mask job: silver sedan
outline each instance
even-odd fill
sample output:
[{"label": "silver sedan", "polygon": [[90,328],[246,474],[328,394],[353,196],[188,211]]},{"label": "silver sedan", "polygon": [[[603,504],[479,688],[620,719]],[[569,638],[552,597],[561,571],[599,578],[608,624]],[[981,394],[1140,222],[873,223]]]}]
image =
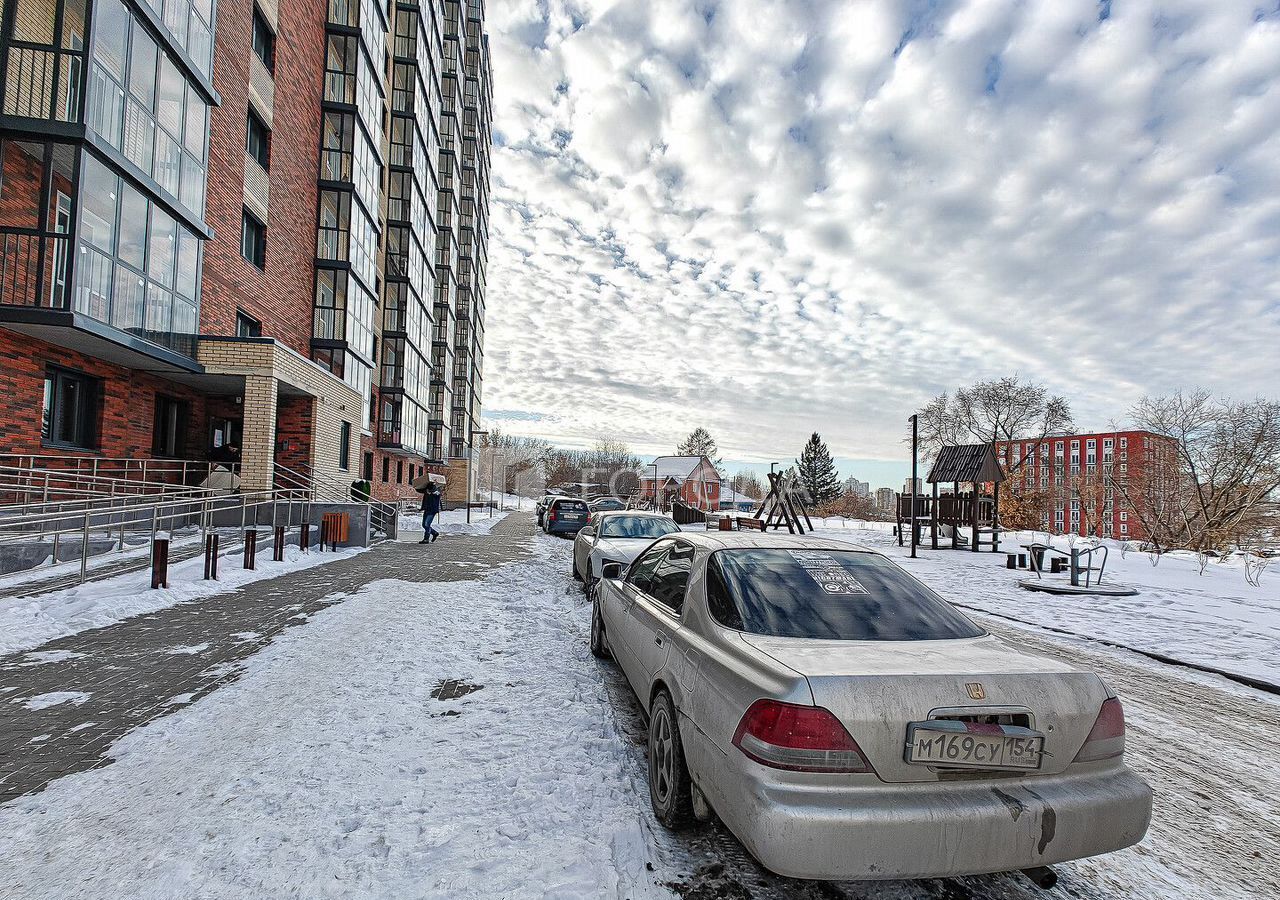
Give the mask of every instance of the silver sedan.
[{"label": "silver sedan", "polygon": [[923,878],[1024,870],[1043,880],[1051,864],[1127,848],[1145,836],[1151,809],[1152,791],[1123,761],[1125,733],[1121,703],[1100,677],[1018,649],[985,631],[883,555],[836,541],[757,534],[684,532],[657,541],[628,566],[606,566],[593,605],[591,645],[596,656],[614,656],[649,715],[649,788],[655,814],[669,828],[717,815],[765,867],[783,875],[823,880]]},{"label": "silver sedan", "polygon": [[583,581],[589,589],[599,576],[605,563],[629,563],[655,540],[681,530],[671,518],[656,513],[629,511],[606,511],[593,514],[589,525],[578,532],[574,541],[572,571],[574,579]]}]

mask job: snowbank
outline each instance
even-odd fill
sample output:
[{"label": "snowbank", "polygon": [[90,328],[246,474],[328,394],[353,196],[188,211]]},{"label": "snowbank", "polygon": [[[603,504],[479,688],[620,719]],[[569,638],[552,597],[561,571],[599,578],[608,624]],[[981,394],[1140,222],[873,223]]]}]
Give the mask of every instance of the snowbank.
[{"label": "snowbank", "polygon": [[[1167,553],[1154,567],[1148,554],[1131,550],[1123,554],[1119,543],[1110,541],[1105,582],[1128,584],[1140,592],[1132,597],[1058,596],[1019,589],[1017,580],[1031,576],[1027,570],[1006,570],[1004,550],[1024,552],[1020,545],[1045,540],[1044,533],[1013,533],[1002,536],[1001,553],[919,549],[916,561],[909,558],[909,547],[898,547],[887,523],[869,523],[870,527],[820,527],[816,533],[859,543],[886,552],[953,602],[1036,625],[1061,629],[1086,637],[1098,636],[1120,645],[1280,685],[1280,572],[1267,572],[1258,588],[1247,585],[1239,559],[1210,563],[1202,576],[1193,554]],[[1058,536],[1054,545],[1066,549],[1069,542]]]},{"label": "snowbank", "polygon": [[0,656],[34,648],[54,639],[109,625],[127,618],[210,596],[253,582],[349,557],[364,548],[352,548],[335,552],[303,552],[292,546],[286,548],[284,562],[273,562],[267,554],[258,554],[256,570],[243,570],[237,553],[221,556],[218,581],[203,581],[203,556],[171,565],[169,572],[170,588],[150,590],[150,571],[134,572],[42,595],[18,598],[0,598]]}]

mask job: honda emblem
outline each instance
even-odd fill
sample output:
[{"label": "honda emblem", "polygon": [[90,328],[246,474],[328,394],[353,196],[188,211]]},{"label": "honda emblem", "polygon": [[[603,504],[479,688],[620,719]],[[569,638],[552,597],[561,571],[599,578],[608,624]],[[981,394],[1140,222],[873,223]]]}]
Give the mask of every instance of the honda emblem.
[{"label": "honda emblem", "polygon": [[966,690],[969,697],[974,700],[982,700],[986,698],[985,690],[982,683],[966,683]]}]

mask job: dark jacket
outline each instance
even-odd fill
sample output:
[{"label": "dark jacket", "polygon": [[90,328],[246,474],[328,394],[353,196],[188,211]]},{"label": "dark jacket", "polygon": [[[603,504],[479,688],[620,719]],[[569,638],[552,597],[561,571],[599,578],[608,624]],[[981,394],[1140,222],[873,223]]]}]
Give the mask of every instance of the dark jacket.
[{"label": "dark jacket", "polygon": [[423,492],[422,511],[425,513],[435,515],[441,511],[441,494],[437,491],[428,490]]}]

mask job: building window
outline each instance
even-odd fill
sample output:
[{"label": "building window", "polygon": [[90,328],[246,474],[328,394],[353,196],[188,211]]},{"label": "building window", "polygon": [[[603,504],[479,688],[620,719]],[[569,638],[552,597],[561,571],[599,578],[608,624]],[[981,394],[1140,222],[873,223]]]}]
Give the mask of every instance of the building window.
[{"label": "building window", "polygon": [[254,112],[250,110],[247,117],[247,143],[246,150],[249,156],[256,160],[263,169],[269,171],[270,165],[270,130]]},{"label": "building window", "polygon": [[155,417],[153,435],[153,453],[157,456],[180,458],[184,456],[186,451],[186,432],[189,419],[189,404],[181,400],[157,394],[155,401]]},{"label": "building window", "polygon": [[261,337],[262,333],[262,327],[259,321],[251,317],[239,309],[236,315],[236,336],[243,338],[254,338]]},{"label": "building window", "polygon": [[382,482],[385,483],[389,482],[389,469],[390,461],[388,457],[384,457],[382,465]]},{"label": "building window", "polygon": [[340,432],[340,441],[338,461],[339,468],[345,471],[349,469],[350,442],[351,430],[351,424],[345,421],[341,423]]},{"label": "building window", "polygon": [[372,452],[365,452],[363,456],[362,471],[362,479],[371,483],[373,479],[374,456]]},{"label": "building window", "polygon": [[265,226],[245,209],[243,216],[241,251],[243,257],[260,269],[265,269]]},{"label": "building window", "polygon": [[253,51],[268,71],[274,73],[275,36],[265,18],[255,6],[253,13],[253,26],[252,43]]},{"label": "building window", "polygon": [[396,484],[403,484],[403,461],[398,459],[396,469]]},{"label": "building window", "polygon": [[78,373],[51,367],[45,374],[42,421],[42,438],[47,444],[84,449],[94,449],[97,443],[98,431],[98,411],[101,382],[97,379]]}]

